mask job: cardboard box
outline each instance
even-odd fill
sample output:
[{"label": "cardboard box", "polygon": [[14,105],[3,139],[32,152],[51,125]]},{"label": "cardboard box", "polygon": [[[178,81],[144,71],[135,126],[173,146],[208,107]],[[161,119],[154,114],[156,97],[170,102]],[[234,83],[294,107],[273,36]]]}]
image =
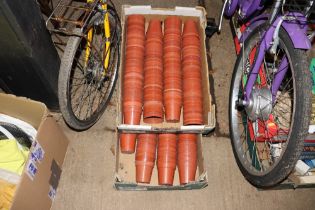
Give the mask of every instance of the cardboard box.
[{"label": "cardboard box", "polygon": [[138,184],[135,182],[136,178],[135,157],[135,154],[124,154],[120,153],[119,141],[117,141],[116,150],[116,161],[115,180],[114,187],[118,190],[181,190],[202,189],[208,185],[207,173],[204,167],[204,160],[202,152],[202,135],[199,133],[197,143],[197,162],[196,181],[192,182],[185,185],[180,185],[179,180],[178,168],[176,168],[174,178],[173,186],[164,186],[158,185],[158,175],[156,163],[153,169],[151,180],[151,184]]},{"label": "cardboard box", "polygon": [[[30,99],[19,97],[12,95],[0,94],[0,113],[14,117],[24,121],[32,125],[37,130],[36,143],[32,146],[31,151],[20,180],[17,186],[16,191],[12,205],[10,210],[21,210],[50,209],[57,189],[60,176],[62,171],[62,167],[67,149],[68,144],[68,140],[55,120],[50,114],[46,106],[42,103],[30,100]],[[33,157],[31,153],[34,153],[40,151],[40,156],[37,155],[38,159]]]},{"label": "cardboard box", "polygon": [[118,86],[118,101],[121,101],[122,91],[120,87],[123,83],[123,78],[125,62],[125,39],[126,25],[124,24],[128,15],[135,14],[140,14],[146,17],[146,29],[148,26],[149,20],[153,18],[158,18],[163,21],[167,17],[173,15],[179,16],[183,22],[189,18],[197,21],[198,23],[200,38],[202,64],[201,73],[202,77],[203,107],[204,125],[183,126],[183,117],[182,115],[179,123],[170,123],[164,122],[160,124],[147,124],[141,121],[140,125],[131,125],[123,124],[122,107],[122,103],[118,103],[118,130],[121,132],[136,132],[140,133],[146,131],[158,133],[161,132],[177,132],[175,133],[187,132],[202,133],[207,134],[215,128],[215,107],[212,102],[210,91],[208,66],[206,45],[205,44],[205,29],[207,21],[206,17],[206,13],[203,7],[190,8],[188,7],[177,7],[170,9],[153,8],[150,6],[133,6],[123,5],[121,18],[122,26],[122,36],[121,55],[122,57],[120,66]]},{"label": "cardboard box", "polygon": [[[119,190],[173,190],[196,189],[200,189],[206,187],[208,182],[207,175],[204,165],[204,161],[202,151],[202,141],[203,141],[201,133],[207,133],[213,130],[215,126],[215,108],[212,104],[211,95],[210,96],[208,65],[206,52],[205,39],[206,15],[204,8],[200,7],[193,8],[181,7],[177,7],[173,9],[167,9],[153,8],[150,6],[130,6],[124,5],[122,8],[122,43],[121,48],[122,56],[119,75],[118,88],[118,104],[117,123],[118,127],[116,153],[116,170],[114,187]],[[127,16],[132,14],[141,14],[145,16],[146,20],[146,29],[148,25],[148,21],[152,18],[158,18],[162,20],[171,15],[177,15],[184,21],[189,18],[196,20],[199,24],[200,39],[201,37],[202,71],[203,101],[204,113],[204,125],[190,126],[183,126],[182,115],[180,123],[168,123],[164,122],[160,124],[146,124],[142,121],[140,125],[128,125],[122,124],[123,120],[121,102],[121,86],[123,77],[122,77],[124,69],[125,35],[126,28],[125,23]],[[198,133],[198,160],[196,176],[196,180],[186,185],[180,185],[179,180],[178,169],[176,169],[175,173],[173,186],[158,186],[158,179],[157,166],[154,167],[150,184],[137,184],[135,181],[135,154],[124,154],[120,153],[119,140],[119,134],[124,132],[143,133]]]}]

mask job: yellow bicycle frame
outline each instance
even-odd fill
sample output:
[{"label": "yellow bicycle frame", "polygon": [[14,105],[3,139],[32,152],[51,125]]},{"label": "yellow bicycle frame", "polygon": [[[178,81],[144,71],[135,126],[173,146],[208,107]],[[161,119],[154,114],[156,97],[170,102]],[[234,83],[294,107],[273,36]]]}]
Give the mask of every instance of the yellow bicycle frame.
[{"label": "yellow bicycle frame", "polygon": [[[105,43],[105,48],[104,57],[105,55],[104,61],[104,65],[103,76],[107,75],[106,74],[106,71],[109,65],[110,51],[110,27],[108,13],[107,11],[104,16],[104,32],[106,40]],[[91,45],[93,37],[93,28],[92,28],[88,30],[87,39],[87,43],[85,57],[85,68],[87,65],[91,50]],[[101,7],[105,12],[107,9],[107,3],[102,3]],[[96,0],[87,0],[87,3],[92,3]],[[98,0],[101,1],[103,0]]]}]

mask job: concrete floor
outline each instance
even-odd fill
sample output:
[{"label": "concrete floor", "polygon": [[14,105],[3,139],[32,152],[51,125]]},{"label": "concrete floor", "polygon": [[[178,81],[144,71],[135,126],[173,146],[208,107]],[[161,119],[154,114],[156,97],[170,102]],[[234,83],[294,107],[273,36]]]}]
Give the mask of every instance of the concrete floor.
[{"label": "concrete floor", "polygon": [[[63,123],[62,118],[58,117],[59,121],[70,140],[70,144],[64,165],[63,171],[58,190],[52,209],[56,210],[89,209],[97,210],[102,209],[179,209],[248,209],[315,209],[315,189],[308,189],[269,191],[259,191],[248,183],[241,174],[234,160],[228,134],[228,115],[227,117],[229,83],[235,59],[233,44],[228,21],[226,20],[223,25],[223,29],[220,35],[214,35],[210,41],[210,53],[212,58],[213,94],[215,100],[217,111],[216,115],[217,121],[216,131],[204,139],[203,150],[206,170],[208,171],[209,186],[202,190],[184,191],[163,191],[153,192],[117,191],[113,188],[115,163],[114,148],[116,144],[114,122],[116,115],[115,105],[110,105],[108,109],[100,121],[88,131],[78,133],[71,130]],[[187,6],[196,6],[198,1],[177,1],[173,0],[163,1],[121,1],[115,1],[118,9],[121,4],[151,4],[162,7],[168,7],[176,5]],[[205,2],[209,17],[218,17],[221,0],[209,0]],[[117,99],[115,95],[111,103],[116,104]]]}]

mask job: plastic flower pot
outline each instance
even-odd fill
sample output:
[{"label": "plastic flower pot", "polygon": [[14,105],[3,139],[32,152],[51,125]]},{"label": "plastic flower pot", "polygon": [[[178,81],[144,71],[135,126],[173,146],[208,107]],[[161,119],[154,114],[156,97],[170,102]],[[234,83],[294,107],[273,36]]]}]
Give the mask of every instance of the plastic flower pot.
[{"label": "plastic flower pot", "polygon": [[145,23],[145,19],[143,15],[139,15],[133,14],[135,15],[129,15],[127,18],[127,24],[130,25],[135,24],[144,25]]},{"label": "plastic flower pot", "polygon": [[181,109],[182,104],[181,101],[164,101],[165,114],[165,118],[167,122],[179,122],[180,119]]},{"label": "plastic flower pot", "polygon": [[182,23],[181,19],[177,16],[170,16],[166,18],[164,22],[164,27],[167,28],[171,27],[180,28],[182,27]]},{"label": "plastic flower pot", "polygon": [[174,78],[167,80],[165,78],[164,83],[164,89],[174,89],[181,90],[182,88],[182,80],[177,78],[172,77]]},{"label": "plastic flower pot", "polygon": [[178,143],[178,168],[179,172],[180,184],[186,184],[192,181],[195,181],[195,177],[197,166],[197,135],[195,134],[179,134],[178,137],[179,138]]},{"label": "plastic flower pot", "polygon": [[135,161],[136,167],[136,181],[140,183],[150,183],[152,172],[154,166],[156,150],[156,134],[139,134],[138,136],[138,140],[136,154],[135,159],[137,160]]},{"label": "plastic flower pot", "polygon": [[183,32],[183,36],[186,35],[195,34],[199,36],[199,32],[196,21],[189,19],[190,20],[186,20],[184,24]]},{"label": "plastic flower pot", "polygon": [[184,125],[200,125],[204,124],[203,121],[202,115],[201,113],[195,114],[196,113],[189,114],[185,114],[184,112]]},{"label": "plastic flower pot", "polygon": [[124,133],[122,134],[120,134],[120,149],[122,153],[131,154],[135,152],[136,138],[136,134]]},{"label": "plastic flower pot", "polygon": [[183,37],[182,40],[182,45],[183,47],[188,46],[195,46],[200,47],[200,38],[197,36],[185,36],[187,37]]},{"label": "plastic flower pot", "polygon": [[176,134],[159,134],[158,149],[158,158],[157,162],[158,170],[158,176],[159,184],[162,185],[171,185],[173,184],[174,174],[176,167],[176,157],[177,153],[176,149],[177,143],[177,138]]},{"label": "plastic flower pot", "polygon": [[150,19],[149,25],[148,27],[146,36],[149,37],[150,35],[150,37],[154,36],[154,37],[156,36],[162,38],[163,34],[162,33],[162,28],[161,21],[157,19],[152,19],[151,21]]},{"label": "plastic flower pot", "polygon": [[125,110],[123,112],[124,116],[123,114],[124,122],[125,124],[136,125],[140,124],[141,115],[142,111],[136,107],[126,107],[122,108]]},{"label": "plastic flower pot", "polygon": [[148,162],[142,163],[138,161],[136,161],[136,182],[139,183],[150,183],[153,169],[154,167],[154,163]]},{"label": "plastic flower pot", "polygon": [[161,117],[148,117],[143,119],[144,123],[151,124],[158,124],[163,122],[164,121],[164,117],[163,116]]},{"label": "plastic flower pot", "polygon": [[146,118],[155,117],[162,118],[163,116],[163,104],[159,101],[146,101],[148,102],[144,102],[143,111],[143,115],[144,121]]}]

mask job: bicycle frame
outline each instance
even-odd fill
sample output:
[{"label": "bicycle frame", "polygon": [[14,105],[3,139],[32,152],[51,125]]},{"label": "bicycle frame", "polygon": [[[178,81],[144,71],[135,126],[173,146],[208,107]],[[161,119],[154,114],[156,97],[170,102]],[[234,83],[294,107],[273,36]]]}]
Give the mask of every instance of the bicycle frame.
[{"label": "bicycle frame", "polygon": [[[245,88],[244,98],[242,104],[246,106],[249,105],[251,93],[258,75],[261,64],[262,65],[264,57],[267,52],[274,52],[279,43],[279,38],[278,36],[280,27],[287,31],[295,48],[307,50],[311,48],[311,44],[306,34],[307,27],[306,22],[306,17],[300,13],[288,12],[284,14],[280,13],[280,9],[283,3],[283,0],[276,0],[273,11],[268,15],[264,14],[254,17],[246,27],[247,29],[240,38],[239,43],[243,43],[252,31],[256,28],[263,25],[268,24],[262,36],[263,37],[258,47],[258,52],[254,63],[249,75]],[[223,9],[225,15],[230,16],[234,14],[237,8],[239,9],[239,16],[240,20],[245,20],[257,11],[263,10],[263,5],[261,4],[261,0],[254,0],[250,1],[242,0],[226,0],[224,3]],[[271,86],[272,98],[273,102],[275,102],[276,95],[287,71],[288,67],[288,61],[286,57],[281,60],[281,63]]]}]

